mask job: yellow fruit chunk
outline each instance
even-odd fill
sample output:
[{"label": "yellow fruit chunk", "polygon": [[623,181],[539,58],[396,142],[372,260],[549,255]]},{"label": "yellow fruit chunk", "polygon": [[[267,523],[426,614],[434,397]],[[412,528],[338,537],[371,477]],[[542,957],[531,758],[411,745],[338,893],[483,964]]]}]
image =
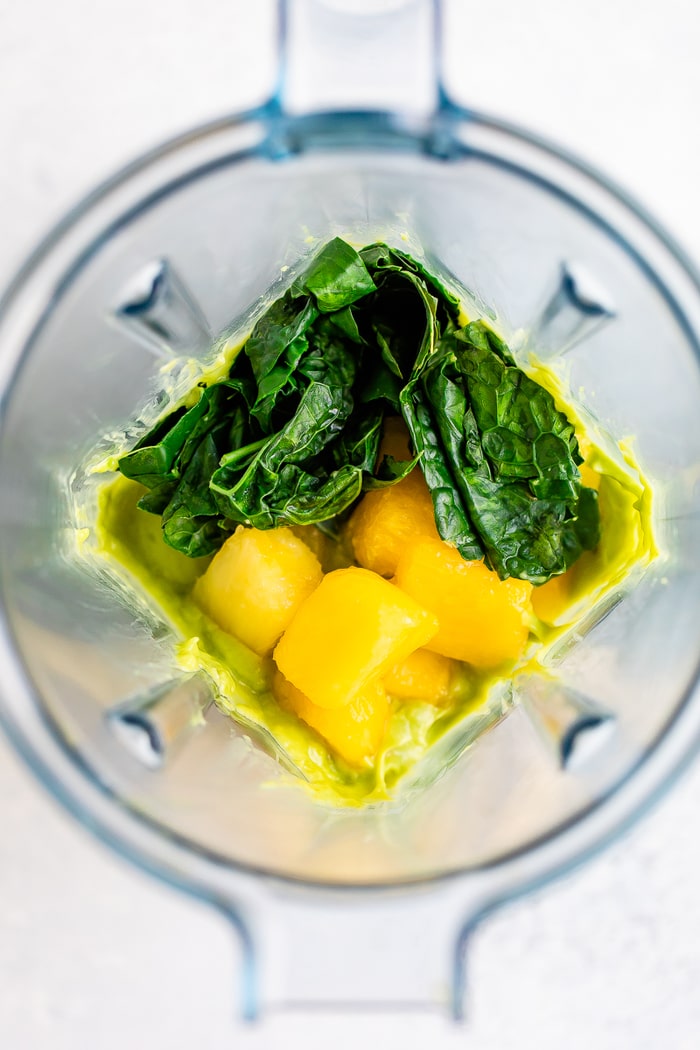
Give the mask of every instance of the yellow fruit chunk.
[{"label": "yellow fruit chunk", "polygon": [[353,564],[355,560],[349,543],[325,534],[314,525],[298,525],[291,527],[291,531],[308,546],[318,559],[324,572],[329,572],[335,569],[347,567]]},{"label": "yellow fruit chunk", "polygon": [[528,640],[527,614],[530,609],[531,585],[524,581],[510,579],[503,581],[480,561],[465,561],[457,550],[440,540],[422,539],[407,547],[398,564],[395,582],[398,587],[436,615],[439,622],[439,630],[426,647],[443,655],[467,662],[479,668],[489,668],[519,658]]},{"label": "yellow fruit chunk", "polygon": [[439,704],[449,696],[454,666],[453,660],[424,648],[418,649],[401,662],[394,665],[384,677],[384,685],[390,695],[399,698],[423,700],[430,703]]},{"label": "yellow fruit chunk", "polygon": [[194,596],[199,605],[221,628],[237,637],[261,656],[270,652],[301,604],[321,582],[322,572],[318,559],[306,545],[288,529],[274,529],[267,531],[239,527],[220,549],[195,587]]},{"label": "yellow fruit chunk", "polygon": [[402,417],[398,416],[385,417],[383,428],[383,433],[376,465],[380,465],[384,456],[390,456],[399,462],[413,458],[410,449],[410,437],[408,429]]},{"label": "yellow fruit chunk", "polygon": [[376,756],[382,741],[390,705],[386,691],[379,680],[372,680],[345,706],[332,711],[315,705],[278,671],[274,677],[273,690],[281,707],[292,712],[320,734],[333,750],[351,765],[360,766]]},{"label": "yellow fruit chunk", "polygon": [[361,692],[372,678],[380,677],[388,668],[431,639],[437,630],[437,622],[433,615],[381,577],[365,569],[351,567],[332,572],[324,577],[319,587],[302,603],[276,648],[274,658],[283,675],[307,696],[313,704],[332,710],[342,707]]},{"label": "yellow fruit chunk", "polygon": [[535,614],[546,623],[553,623],[570,603],[570,588],[571,578],[569,572],[553,577],[546,583],[533,589],[532,604]]},{"label": "yellow fruit chunk", "polygon": [[330,541],[316,526],[312,525],[291,526],[291,532],[301,540],[313,553],[317,558],[320,564],[322,563],[327,551],[327,547]]},{"label": "yellow fruit chunk", "polygon": [[357,561],[363,566],[386,577],[394,574],[400,556],[407,542],[418,537],[439,538],[435,522],[432,500],[421,470],[417,466],[406,478],[387,488],[370,492],[363,497],[348,523],[348,533]]},{"label": "yellow fruit chunk", "polygon": [[[356,560],[363,566],[384,576],[391,576],[395,571],[399,555],[408,538],[423,535],[437,538],[432,500],[421,470],[417,466],[406,478],[390,487],[368,493],[360,502],[349,522],[347,532]],[[378,466],[386,455],[398,461],[411,459],[408,429],[401,417],[388,417],[384,424],[384,430],[377,460]]]},{"label": "yellow fruit chunk", "polygon": [[585,463],[584,463],[579,466],[582,484],[587,487],[597,490],[600,488],[601,476],[599,473]]}]

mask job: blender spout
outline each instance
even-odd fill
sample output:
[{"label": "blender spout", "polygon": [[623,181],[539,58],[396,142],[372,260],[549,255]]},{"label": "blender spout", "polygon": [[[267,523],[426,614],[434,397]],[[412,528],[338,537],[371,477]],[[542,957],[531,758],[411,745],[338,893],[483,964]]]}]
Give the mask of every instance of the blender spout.
[{"label": "blender spout", "polygon": [[435,111],[440,94],[440,0],[279,0],[280,24],[279,42],[280,54],[277,102],[287,114],[298,115],[328,111],[389,111],[410,118],[426,118]]}]

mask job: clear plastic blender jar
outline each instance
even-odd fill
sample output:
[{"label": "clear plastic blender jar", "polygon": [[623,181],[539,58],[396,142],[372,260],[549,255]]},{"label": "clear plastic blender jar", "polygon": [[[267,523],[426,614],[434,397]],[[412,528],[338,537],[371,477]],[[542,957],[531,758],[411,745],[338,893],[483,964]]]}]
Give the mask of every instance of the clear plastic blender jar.
[{"label": "clear plastic blender jar", "polygon": [[[527,134],[454,105],[440,85],[436,13],[428,2],[396,2],[353,13],[339,0],[286,4],[279,91],[264,106],[189,133],[128,167],[71,213],[30,258],[2,301],[0,313],[0,524],[2,721],[12,741],[53,793],[96,833],[146,869],[215,905],[236,925],[245,951],[241,1009],[251,1017],[267,1006],[316,1003],[441,1004],[461,1014],[465,939],[480,915],[582,859],[613,836],[658,793],[694,751],[700,722],[696,685],[699,659],[700,293],[693,269],[653,221],[601,177]],[[636,454],[656,487],[655,526],[663,555],[636,586],[560,653],[555,692],[532,680],[519,684],[519,702],[407,804],[332,812],[290,786],[269,756],[250,745],[212,705],[205,681],[175,675],[165,625],[126,608],[113,591],[69,555],[75,536],[74,495],[86,481],[79,467],[98,442],[128,426],[135,412],[159,411],[165,367],[171,377],[193,353],[205,361],[219,333],[248,325],[251,308],[271,286],[282,286],[316,244],[338,234],[364,244],[378,238],[402,245],[402,237],[453,273],[507,339],[531,344],[550,361],[565,355],[572,390],[582,389],[601,425],[615,435],[634,435]],[[205,709],[205,725],[193,730],[191,714]],[[358,67],[382,72],[358,78]],[[126,739],[112,732],[116,716]]]}]

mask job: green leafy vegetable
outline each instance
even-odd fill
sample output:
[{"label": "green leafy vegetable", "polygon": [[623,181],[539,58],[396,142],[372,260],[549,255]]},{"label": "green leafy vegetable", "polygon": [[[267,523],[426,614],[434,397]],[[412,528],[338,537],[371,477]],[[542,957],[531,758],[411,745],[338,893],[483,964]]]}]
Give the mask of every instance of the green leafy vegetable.
[{"label": "green leafy vegetable", "polygon": [[[432,496],[438,531],[468,559],[484,558],[503,577],[514,576],[540,583],[564,571],[599,539],[597,493],[582,486],[578,466],[581,461],[573,426],[556,407],[551,395],[517,367],[504,343],[481,321],[461,326],[459,300],[417,261],[381,243],[357,251],[338,237],[327,244],[281,298],[260,318],[225,379],[204,389],[194,407],[172,411],[118,461],[122,473],[147,487],[139,506],[162,517],[164,541],[193,558],[215,551],[239,523],[262,528],[315,523],[330,531],[364,491],[396,483],[419,463]],[[415,456],[404,462],[377,459],[385,415],[402,413],[411,435]]]},{"label": "green leafy vegetable", "polygon": [[[481,322],[474,322],[442,338],[435,353],[416,370],[403,394],[404,414],[415,444],[429,436],[433,444],[434,475],[451,479],[455,503],[468,520],[488,560],[502,578],[513,576],[539,584],[569,568],[585,549],[592,549],[600,539],[596,492],[582,487],[578,465],[581,461],[574,429],[548,392],[516,367],[504,343]],[[474,557],[467,533],[458,536],[461,525],[457,516],[449,520],[450,536],[436,513],[441,536],[454,542],[464,557]],[[437,484],[425,471],[432,492]]]},{"label": "green leafy vegetable", "polygon": [[362,259],[354,249],[340,238],[335,238],[322,249],[307,269],[301,281],[297,283],[303,290],[311,294],[319,311],[327,313],[339,310],[355,302],[376,289],[375,285]]}]

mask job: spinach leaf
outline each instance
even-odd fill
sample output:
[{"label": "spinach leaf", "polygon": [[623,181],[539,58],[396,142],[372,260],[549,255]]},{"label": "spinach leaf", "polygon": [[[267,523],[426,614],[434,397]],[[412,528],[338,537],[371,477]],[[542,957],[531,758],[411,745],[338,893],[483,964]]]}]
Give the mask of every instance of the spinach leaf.
[{"label": "spinach leaf", "polygon": [[436,303],[419,280],[409,273],[389,269],[377,276],[377,292],[364,303],[358,311],[366,342],[370,345],[374,344],[380,351],[381,360],[388,371],[403,381],[408,378],[418,357],[433,351],[437,332],[436,317]]}]

